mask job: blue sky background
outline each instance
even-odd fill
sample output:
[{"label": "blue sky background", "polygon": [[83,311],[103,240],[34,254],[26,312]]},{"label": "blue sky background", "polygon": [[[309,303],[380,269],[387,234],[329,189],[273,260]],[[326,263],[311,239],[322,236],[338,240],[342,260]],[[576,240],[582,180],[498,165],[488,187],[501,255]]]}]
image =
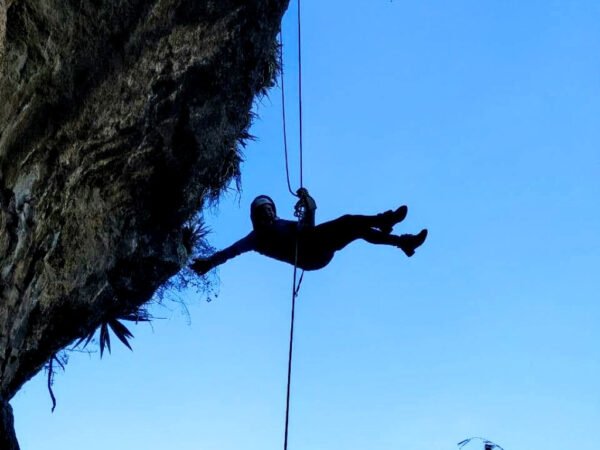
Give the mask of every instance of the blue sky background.
[{"label": "blue sky background", "polygon": [[[289,449],[452,450],[463,438],[482,435],[510,450],[597,450],[600,418],[600,209],[600,58],[600,4],[596,1],[349,1],[303,2],[303,44],[305,184],[318,201],[317,220],[324,221],[345,213],[375,213],[407,203],[410,215],[396,230],[399,234],[430,228],[428,242],[410,260],[396,249],[356,243],[339,253],[327,269],[306,275],[298,303]],[[220,296],[210,304],[192,293],[179,294],[188,305],[189,315],[175,303],[152,312],[167,319],[135,326],[134,353],[116,343],[111,356],[73,354],[65,372],[56,377],[57,410],[52,414],[43,374],[30,381],[12,401],[22,449],[98,449],[273,450],[282,448],[292,267],[249,253],[220,267]],[[294,200],[286,190],[278,89],[256,106],[259,117],[252,130],[259,139],[247,148],[241,197],[230,193],[208,217],[212,245],[222,248],[249,232],[248,205],[257,194],[268,193],[276,200],[281,217],[291,217]],[[284,22],[291,154],[297,155],[295,124],[295,6],[294,2]],[[293,184],[298,185],[298,162],[291,159]]]}]

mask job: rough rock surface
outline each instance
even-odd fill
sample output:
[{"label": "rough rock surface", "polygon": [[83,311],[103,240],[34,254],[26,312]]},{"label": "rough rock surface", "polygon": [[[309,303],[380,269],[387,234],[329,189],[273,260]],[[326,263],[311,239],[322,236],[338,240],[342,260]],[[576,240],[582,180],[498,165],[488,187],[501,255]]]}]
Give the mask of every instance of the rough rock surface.
[{"label": "rough rock surface", "polygon": [[186,264],[190,250],[182,232],[184,223],[202,207],[205,198],[218,192],[238,171],[237,141],[246,134],[253,97],[271,84],[275,70],[276,36],[287,0],[0,0],[0,411],[0,449],[18,448],[12,430],[12,414],[8,401],[58,350],[95,329],[101,321],[145,303],[157,288]]}]

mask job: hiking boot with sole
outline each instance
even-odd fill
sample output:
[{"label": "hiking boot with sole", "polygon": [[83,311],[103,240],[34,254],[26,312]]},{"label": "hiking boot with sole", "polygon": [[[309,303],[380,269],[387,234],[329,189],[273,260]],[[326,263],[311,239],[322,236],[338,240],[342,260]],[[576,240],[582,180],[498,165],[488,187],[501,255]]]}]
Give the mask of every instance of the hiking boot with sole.
[{"label": "hiking boot with sole", "polygon": [[414,235],[409,234],[401,235],[400,238],[401,241],[398,246],[409,258],[415,253],[415,249],[422,245],[426,239],[428,234],[428,229],[423,229],[418,234]]},{"label": "hiking boot with sole", "polygon": [[403,205],[394,211],[390,210],[385,212],[378,215],[382,223],[376,227],[381,231],[386,234],[390,234],[392,230],[394,225],[404,220],[407,214],[407,205]]}]

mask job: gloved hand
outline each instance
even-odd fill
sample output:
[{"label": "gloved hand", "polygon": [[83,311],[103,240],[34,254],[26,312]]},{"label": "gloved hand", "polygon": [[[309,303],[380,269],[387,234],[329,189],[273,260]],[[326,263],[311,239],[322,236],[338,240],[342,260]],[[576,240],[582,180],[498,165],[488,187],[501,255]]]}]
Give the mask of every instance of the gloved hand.
[{"label": "gloved hand", "polygon": [[307,210],[316,210],[316,203],[314,199],[310,195],[307,189],[302,187],[297,190],[297,194],[300,200],[298,201],[297,205],[301,205],[303,207]]},{"label": "gloved hand", "polygon": [[213,268],[213,264],[211,262],[209,258],[196,258],[190,266],[191,269],[199,275],[203,275],[205,274]]},{"label": "gloved hand", "polygon": [[302,199],[303,198],[309,197],[309,194],[307,189],[303,187],[302,187],[298,189],[296,193],[298,197]]}]

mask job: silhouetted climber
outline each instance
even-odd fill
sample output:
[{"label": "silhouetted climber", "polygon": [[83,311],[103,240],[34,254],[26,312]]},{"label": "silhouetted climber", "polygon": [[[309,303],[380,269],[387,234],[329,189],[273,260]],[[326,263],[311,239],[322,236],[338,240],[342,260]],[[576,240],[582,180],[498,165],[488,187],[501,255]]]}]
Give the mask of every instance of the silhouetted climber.
[{"label": "silhouetted climber", "polygon": [[247,236],[230,246],[206,258],[196,258],[190,267],[201,276],[213,268],[238,255],[253,250],[270,257],[294,265],[297,251],[297,267],[306,270],[316,270],[325,267],[332,259],[336,251],[340,250],[353,241],[361,239],[373,244],[391,245],[399,248],[409,257],[413,255],[416,248],[424,243],[428,231],[424,229],[416,235],[406,234],[399,236],[391,234],[392,227],[406,218],[407,206],[402,206],[394,211],[390,210],[376,215],[345,215],[331,221],[315,226],[315,217],[316,203],[305,188],[298,189],[300,199],[296,206],[297,210],[304,211],[299,222],[277,218],[275,203],[270,197],[263,195],[256,197],[251,205],[251,220],[254,228]]}]

